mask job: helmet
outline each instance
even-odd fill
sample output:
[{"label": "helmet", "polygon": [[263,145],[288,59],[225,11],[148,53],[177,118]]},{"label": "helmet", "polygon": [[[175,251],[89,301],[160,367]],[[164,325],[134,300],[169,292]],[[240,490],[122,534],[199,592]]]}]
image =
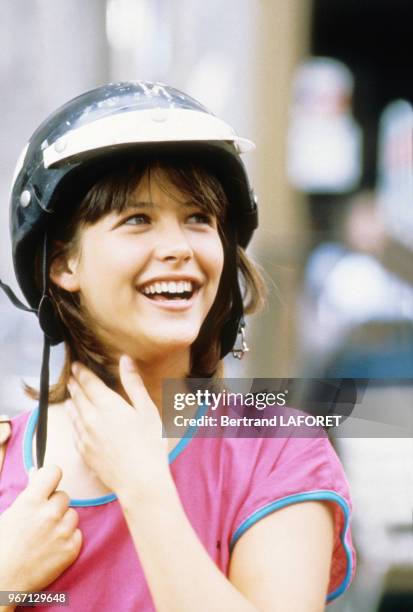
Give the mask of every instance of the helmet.
[{"label": "helmet", "polygon": [[[215,173],[222,185],[232,209],[231,222],[236,242],[245,249],[258,223],[256,199],[252,190],[240,154],[254,148],[252,141],[238,137],[232,128],[191,97],[178,90],[163,84],[143,81],[108,84],[78,96],[61,107],[48,117],[35,132],[20,156],[14,174],[11,197],[10,224],[14,267],[17,281],[31,309],[37,313],[47,346],[43,360],[43,372],[48,358],[48,347],[63,340],[63,331],[48,294],[48,230],[64,211],[59,210],[59,202],[65,201],[61,195],[75,184],[87,189],[100,175],[108,165],[131,156],[177,154],[200,160]],[[239,286],[236,280],[233,292],[233,304],[229,320],[225,323],[221,335],[221,357],[229,352],[234,346],[243,312]],[[40,289],[36,281],[35,262],[40,243],[43,247],[43,285]],[[40,404],[47,403],[46,372],[41,379]]]},{"label": "helmet", "polygon": [[[210,165],[219,178],[230,202],[237,206],[237,213],[234,217],[237,231],[237,241],[241,246],[246,247],[257,224],[257,205],[250,188],[247,175],[239,154],[255,147],[252,142],[237,136],[231,127],[216,117],[191,97],[171,87],[157,83],[139,81],[105,85],[71,100],[48,117],[35,132],[20,156],[14,175],[11,200],[11,235],[15,273],[22,292],[32,308],[38,309],[42,295],[36,285],[34,269],[35,252],[53,218],[59,214],[58,203],[60,194],[69,180],[79,174],[93,177],[95,169],[121,155],[136,154],[143,150],[145,156],[151,153],[176,152],[200,157]],[[58,330],[50,334],[54,343],[62,339]]]}]

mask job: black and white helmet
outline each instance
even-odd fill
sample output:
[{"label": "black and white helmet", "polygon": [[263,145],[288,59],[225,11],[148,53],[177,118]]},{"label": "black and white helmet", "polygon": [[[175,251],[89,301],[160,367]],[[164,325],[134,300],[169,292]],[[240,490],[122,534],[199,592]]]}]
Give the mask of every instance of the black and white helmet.
[{"label": "black and white helmet", "polygon": [[[45,120],[35,132],[20,156],[14,175],[11,202],[11,233],[15,273],[23,294],[32,308],[37,310],[42,296],[35,282],[34,266],[35,254],[52,219],[59,215],[59,195],[69,179],[120,155],[129,155],[143,150],[145,154],[174,151],[202,157],[214,168],[232,205],[238,207],[234,217],[237,227],[237,240],[241,246],[246,247],[257,224],[257,207],[240,154],[255,148],[251,141],[238,137],[231,127],[211,113],[197,101],[178,90],[163,84],[141,81],[116,83],[103,86],[81,95],[62,106]],[[53,342],[59,341],[56,333]]]}]

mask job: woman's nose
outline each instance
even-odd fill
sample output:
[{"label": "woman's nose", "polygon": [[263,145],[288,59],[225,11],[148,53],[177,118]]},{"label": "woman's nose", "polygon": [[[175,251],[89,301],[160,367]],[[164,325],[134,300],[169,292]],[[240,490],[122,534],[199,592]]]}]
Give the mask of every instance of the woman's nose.
[{"label": "woman's nose", "polygon": [[193,256],[193,251],[183,231],[179,228],[171,228],[165,230],[159,238],[156,250],[156,256],[159,260],[166,261],[185,261],[190,260]]}]

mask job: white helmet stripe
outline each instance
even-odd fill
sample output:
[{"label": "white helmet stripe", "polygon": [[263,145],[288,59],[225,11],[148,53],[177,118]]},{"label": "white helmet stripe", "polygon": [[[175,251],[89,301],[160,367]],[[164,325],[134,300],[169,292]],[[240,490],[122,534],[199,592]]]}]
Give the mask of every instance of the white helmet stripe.
[{"label": "white helmet stripe", "polygon": [[232,128],[227,124],[213,115],[193,110],[178,108],[159,108],[136,110],[107,116],[68,132],[44,149],[43,153],[44,167],[48,168],[89,151],[101,149],[122,144],[167,142],[210,141],[224,141],[233,143],[238,153],[243,153],[254,149],[255,145],[250,140],[238,137]]},{"label": "white helmet stripe", "polygon": [[14,184],[18,175],[24,164],[25,159],[28,148],[29,148],[30,142],[27,142],[20,154],[16,163],[16,165],[14,169],[12,181],[11,185],[11,189],[13,189]]}]

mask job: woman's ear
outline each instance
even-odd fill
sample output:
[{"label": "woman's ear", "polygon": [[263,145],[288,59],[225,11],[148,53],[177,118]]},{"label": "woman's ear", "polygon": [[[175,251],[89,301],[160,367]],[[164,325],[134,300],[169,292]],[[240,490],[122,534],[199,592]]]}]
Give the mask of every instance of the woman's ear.
[{"label": "woman's ear", "polygon": [[79,291],[80,287],[79,284],[77,271],[78,267],[78,257],[69,255],[63,251],[59,251],[52,259],[50,266],[50,278],[56,285],[70,292]]}]

